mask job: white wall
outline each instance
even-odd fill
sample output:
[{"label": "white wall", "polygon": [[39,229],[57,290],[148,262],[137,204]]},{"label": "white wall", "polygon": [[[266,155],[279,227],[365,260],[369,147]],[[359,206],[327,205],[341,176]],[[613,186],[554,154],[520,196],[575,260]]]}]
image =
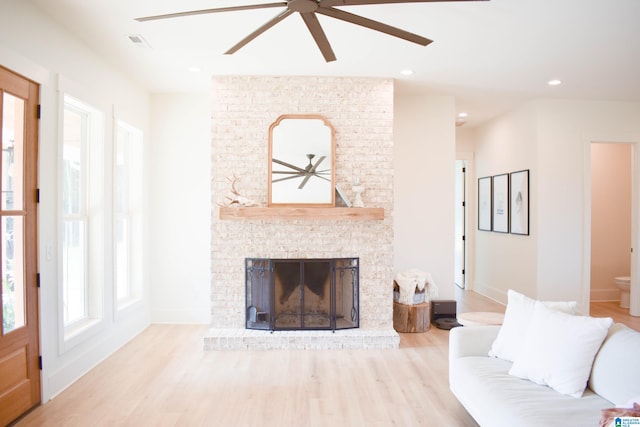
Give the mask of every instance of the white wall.
[{"label": "white wall", "polygon": [[[149,322],[148,299],[146,295],[141,304],[116,316],[112,308],[113,286],[106,286],[104,320],[94,334],[65,352],[59,342],[60,321],[58,266],[59,261],[57,168],[58,156],[59,79],[67,82],[65,87],[78,91],[90,98],[89,102],[105,108],[107,133],[111,133],[114,112],[117,117],[143,130],[148,144],[148,97],[145,91],[138,87],[105,63],[90,50],[41,13],[28,2],[1,0],[0,8],[0,64],[41,84],[42,117],[39,132],[39,183],[41,198],[39,209],[39,270],[41,275],[40,302],[40,318],[41,352],[43,357],[42,394],[44,402],[58,393],[142,330]],[[110,170],[104,178],[110,180]],[[105,281],[111,276],[106,272]]]},{"label": "white wall", "polygon": [[473,153],[475,150],[475,133],[473,128],[469,128],[462,126],[455,128],[456,142],[456,152],[459,158],[459,154],[469,153]]},{"label": "white wall", "polygon": [[538,234],[536,222],[537,212],[537,201],[535,195],[536,183],[538,175],[538,166],[536,158],[536,125],[534,111],[530,105],[526,105],[477,129],[475,161],[476,177],[474,195],[477,195],[477,178],[491,176],[529,169],[530,189],[530,235],[526,236],[474,230],[475,240],[474,282],[472,286],[477,291],[499,301],[506,302],[506,290],[513,289],[534,297],[536,293],[536,243]]},{"label": "white wall", "polygon": [[640,142],[640,103],[591,102],[563,100],[538,100],[530,103],[477,129],[476,169],[479,177],[522,169],[531,169],[530,214],[531,236],[516,236],[476,231],[476,287],[482,292],[504,302],[507,289],[512,288],[544,300],[577,300],[581,312],[588,312],[589,295],[590,205],[590,142]]},{"label": "white wall", "polygon": [[590,199],[589,156],[591,142],[631,142],[640,143],[640,103],[592,102],[561,100],[541,100],[536,103],[538,119],[538,156],[540,164],[538,185],[539,209],[538,227],[541,231],[538,241],[538,296],[544,299],[576,299],[580,303],[582,311],[588,312],[589,293],[590,219]]},{"label": "white wall", "polygon": [[414,268],[430,272],[440,290],[439,299],[454,299],[454,190],[456,149],[455,142],[455,102],[452,96],[424,96],[396,95],[394,113],[394,256],[394,268],[396,272]]},{"label": "white wall", "polygon": [[151,267],[150,275],[152,308],[151,319],[153,323],[211,323],[210,308],[210,227],[211,206],[210,175],[211,162],[210,137],[211,116],[210,94],[158,94],[151,97],[151,114],[154,125],[151,132],[150,163],[151,186],[150,191],[150,229]]}]

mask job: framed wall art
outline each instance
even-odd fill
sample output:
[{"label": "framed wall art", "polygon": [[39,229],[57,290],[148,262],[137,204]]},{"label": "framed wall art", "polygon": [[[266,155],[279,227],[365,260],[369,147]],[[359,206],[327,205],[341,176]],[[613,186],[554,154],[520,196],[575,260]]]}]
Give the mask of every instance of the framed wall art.
[{"label": "framed wall art", "polygon": [[491,215],[492,211],[492,177],[484,177],[478,179],[478,230],[485,231],[492,231],[492,219]]},{"label": "framed wall art", "polygon": [[529,235],[529,169],[510,173],[510,230],[511,234]]},{"label": "framed wall art", "polygon": [[507,233],[509,232],[509,174],[493,175],[492,184],[492,228],[494,232]]}]

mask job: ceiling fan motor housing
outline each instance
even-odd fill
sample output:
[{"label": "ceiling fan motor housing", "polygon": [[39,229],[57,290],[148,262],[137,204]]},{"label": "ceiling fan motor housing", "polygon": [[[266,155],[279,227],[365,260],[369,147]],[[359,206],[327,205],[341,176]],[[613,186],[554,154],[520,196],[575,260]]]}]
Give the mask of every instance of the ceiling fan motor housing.
[{"label": "ceiling fan motor housing", "polygon": [[317,1],[313,0],[290,0],[287,4],[287,8],[290,10],[301,13],[307,13],[316,11],[318,7]]}]

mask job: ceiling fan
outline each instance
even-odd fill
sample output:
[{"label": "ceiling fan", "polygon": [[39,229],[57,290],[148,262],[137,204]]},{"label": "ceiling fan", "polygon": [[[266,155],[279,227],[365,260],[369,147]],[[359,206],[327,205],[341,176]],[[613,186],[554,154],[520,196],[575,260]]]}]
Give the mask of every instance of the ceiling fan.
[{"label": "ceiling fan", "polygon": [[392,26],[335,8],[334,6],[368,5],[398,3],[417,3],[451,1],[487,1],[485,0],[287,0],[280,2],[227,7],[190,11],[137,18],[136,21],[142,22],[163,19],[205,14],[235,11],[271,8],[286,8],[273,18],[231,47],[225,54],[232,54],[281,21],[296,12],[300,14],[322,54],[326,62],[336,61],[336,57],[316,15],[320,14],[361,26],[425,46],[433,41],[421,36]]},{"label": "ceiling fan", "polygon": [[297,189],[303,189],[306,184],[312,176],[314,176],[329,182],[331,181],[323,175],[330,175],[330,169],[318,170],[319,165],[325,160],[326,156],[322,156],[314,163],[311,161],[317,156],[314,154],[306,154],[309,163],[303,168],[291,164],[275,158],[272,159],[273,162],[286,167],[291,170],[281,170],[271,171],[274,175],[278,174],[289,175],[285,177],[271,180],[274,183],[284,181],[296,178],[303,178]]}]

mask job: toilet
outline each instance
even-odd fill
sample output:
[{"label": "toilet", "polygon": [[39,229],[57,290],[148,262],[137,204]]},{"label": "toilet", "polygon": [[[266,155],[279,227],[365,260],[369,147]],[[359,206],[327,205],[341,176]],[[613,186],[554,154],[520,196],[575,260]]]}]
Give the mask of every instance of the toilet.
[{"label": "toilet", "polygon": [[616,286],[620,289],[621,294],[620,295],[620,308],[629,308],[630,300],[630,276],[621,276],[615,278],[615,282]]}]

